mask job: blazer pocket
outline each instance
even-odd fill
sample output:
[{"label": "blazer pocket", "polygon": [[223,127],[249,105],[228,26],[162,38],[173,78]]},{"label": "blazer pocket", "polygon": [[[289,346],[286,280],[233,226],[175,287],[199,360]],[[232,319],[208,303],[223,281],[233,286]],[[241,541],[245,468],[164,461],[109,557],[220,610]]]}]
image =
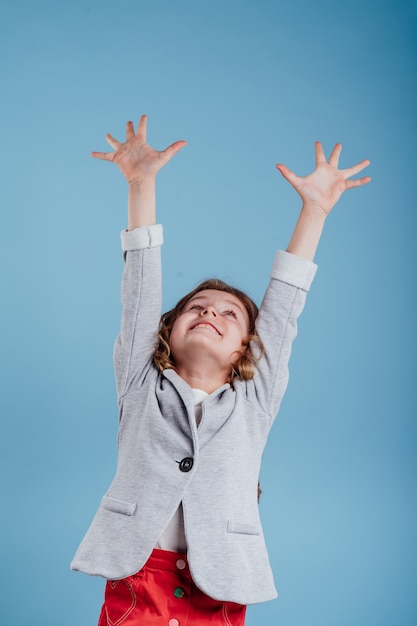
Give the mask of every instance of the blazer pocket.
[{"label": "blazer pocket", "polygon": [[116,499],[105,495],[102,499],[102,507],[107,510],[112,512],[121,514],[129,516],[133,516],[136,510],[136,503],[132,503]]},{"label": "blazer pocket", "polygon": [[260,535],[260,529],[259,524],[253,524],[241,522],[234,522],[229,520],[227,526],[227,532],[232,533],[238,534],[253,535]]}]

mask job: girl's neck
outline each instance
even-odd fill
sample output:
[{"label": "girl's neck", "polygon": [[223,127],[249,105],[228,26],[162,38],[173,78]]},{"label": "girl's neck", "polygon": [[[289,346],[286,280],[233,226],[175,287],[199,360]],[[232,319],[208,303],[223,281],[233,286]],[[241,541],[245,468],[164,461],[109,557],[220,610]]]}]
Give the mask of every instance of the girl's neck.
[{"label": "girl's neck", "polygon": [[200,372],[192,371],[188,371],[183,368],[179,368],[177,371],[178,375],[191,387],[195,389],[200,389],[210,394],[229,381],[224,379],[224,377],[214,373],[212,376]]}]

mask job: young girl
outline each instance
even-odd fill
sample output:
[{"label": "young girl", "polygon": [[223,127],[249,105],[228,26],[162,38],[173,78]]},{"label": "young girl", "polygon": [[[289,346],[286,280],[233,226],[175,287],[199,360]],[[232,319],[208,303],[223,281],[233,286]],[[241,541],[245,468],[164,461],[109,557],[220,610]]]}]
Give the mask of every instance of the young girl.
[{"label": "young girl", "polygon": [[246,604],[261,602],[277,597],[258,513],[257,492],[261,455],[288,382],[287,366],[299,316],[316,269],[312,261],[327,216],[344,190],[370,182],[370,177],[348,180],[369,165],[369,160],[344,170],[337,168],[342,145],[336,144],[327,162],[321,144],[316,142],[316,168],[310,176],[298,177],[283,164],[276,167],[302,197],[302,209],[287,251],[278,251],[260,311],[247,295],[215,279],[201,284],[161,318],[160,250],[163,229],[156,222],[155,197],[155,175],[187,142],[179,140],[160,153],[146,144],[146,116],[142,116],[137,131],[128,121],[125,144],[106,135],[114,153],[92,153],[94,157],[116,163],[129,184],[128,211],[128,230],[121,234],[125,260],[122,288],[123,311],[121,331],[115,346],[114,360],[120,411],[119,455],[116,475],[72,563],[71,568],[108,579],[99,626],[244,626]]}]

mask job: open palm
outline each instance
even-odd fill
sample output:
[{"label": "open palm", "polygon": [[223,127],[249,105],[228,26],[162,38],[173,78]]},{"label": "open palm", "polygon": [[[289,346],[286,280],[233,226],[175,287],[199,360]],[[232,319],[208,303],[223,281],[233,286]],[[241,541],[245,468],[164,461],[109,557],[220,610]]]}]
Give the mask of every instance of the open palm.
[{"label": "open palm", "polygon": [[129,184],[135,183],[147,176],[155,176],[158,172],[180,149],[186,145],[186,141],[179,141],[175,142],[162,151],[157,151],[146,143],[147,120],[147,116],[142,114],[136,133],[132,121],[126,123],[126,140],[124,143],[117,140],[110,134],[106,134],[106,139],[115,152],[92,152],[93,157],[103,160],[116,163]]},{"label": "open palm", "polygon": [[352,180],[348,180],[353,176],[361,171],[370,164],[370,160],[365,160],[349,168],[343,169],[338,168],[339,159],[342,148],[340,143],[335,146],[327,162],[323,148],[320,142],[315,142],[316,168],[312,173],[304,177],[299,177],[286,166],[282,164],[277,164],[277,168],[288,182],[292,185],[302,198],[304,206],[313,206],[318,208],[326,214],[330,212],[345,190],[367,184],[371,180],[369,176]]}]

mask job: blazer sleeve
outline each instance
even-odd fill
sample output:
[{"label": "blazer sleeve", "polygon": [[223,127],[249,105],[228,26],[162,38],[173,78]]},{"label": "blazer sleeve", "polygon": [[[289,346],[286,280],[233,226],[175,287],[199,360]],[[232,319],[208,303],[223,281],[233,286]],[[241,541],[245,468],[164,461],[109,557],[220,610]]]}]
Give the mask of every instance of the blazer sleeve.
[{"label": "blazer sleeve", "polygon": [[162,225],[142,226],[132,231],[123,231],[121,235],[125,262],[122,278],[121,294],[122,298],[122,308],[121,329],[114,346],[114,367],[119,404],[123,396],[132,388],[141,384],[151,364],[156,342],[162,306],[161,271],[161,247],[163,240]]},{"label": "blazer sleeve", "polygon": [[[269,284],[262,302],[256,324],[258,334],[263,342],[264,352],[258,361],[253,382],[256,400],[273,420],[277,413],[288,384],[288,364],[291,353],[292,344],[297,334],[297,320],[303,309],[307,294],[317,269],[315,264],[298,256],[282,251],[278,251],[274,263]],[[259,355],[259,348],[255,345],[252,350]]]}]

